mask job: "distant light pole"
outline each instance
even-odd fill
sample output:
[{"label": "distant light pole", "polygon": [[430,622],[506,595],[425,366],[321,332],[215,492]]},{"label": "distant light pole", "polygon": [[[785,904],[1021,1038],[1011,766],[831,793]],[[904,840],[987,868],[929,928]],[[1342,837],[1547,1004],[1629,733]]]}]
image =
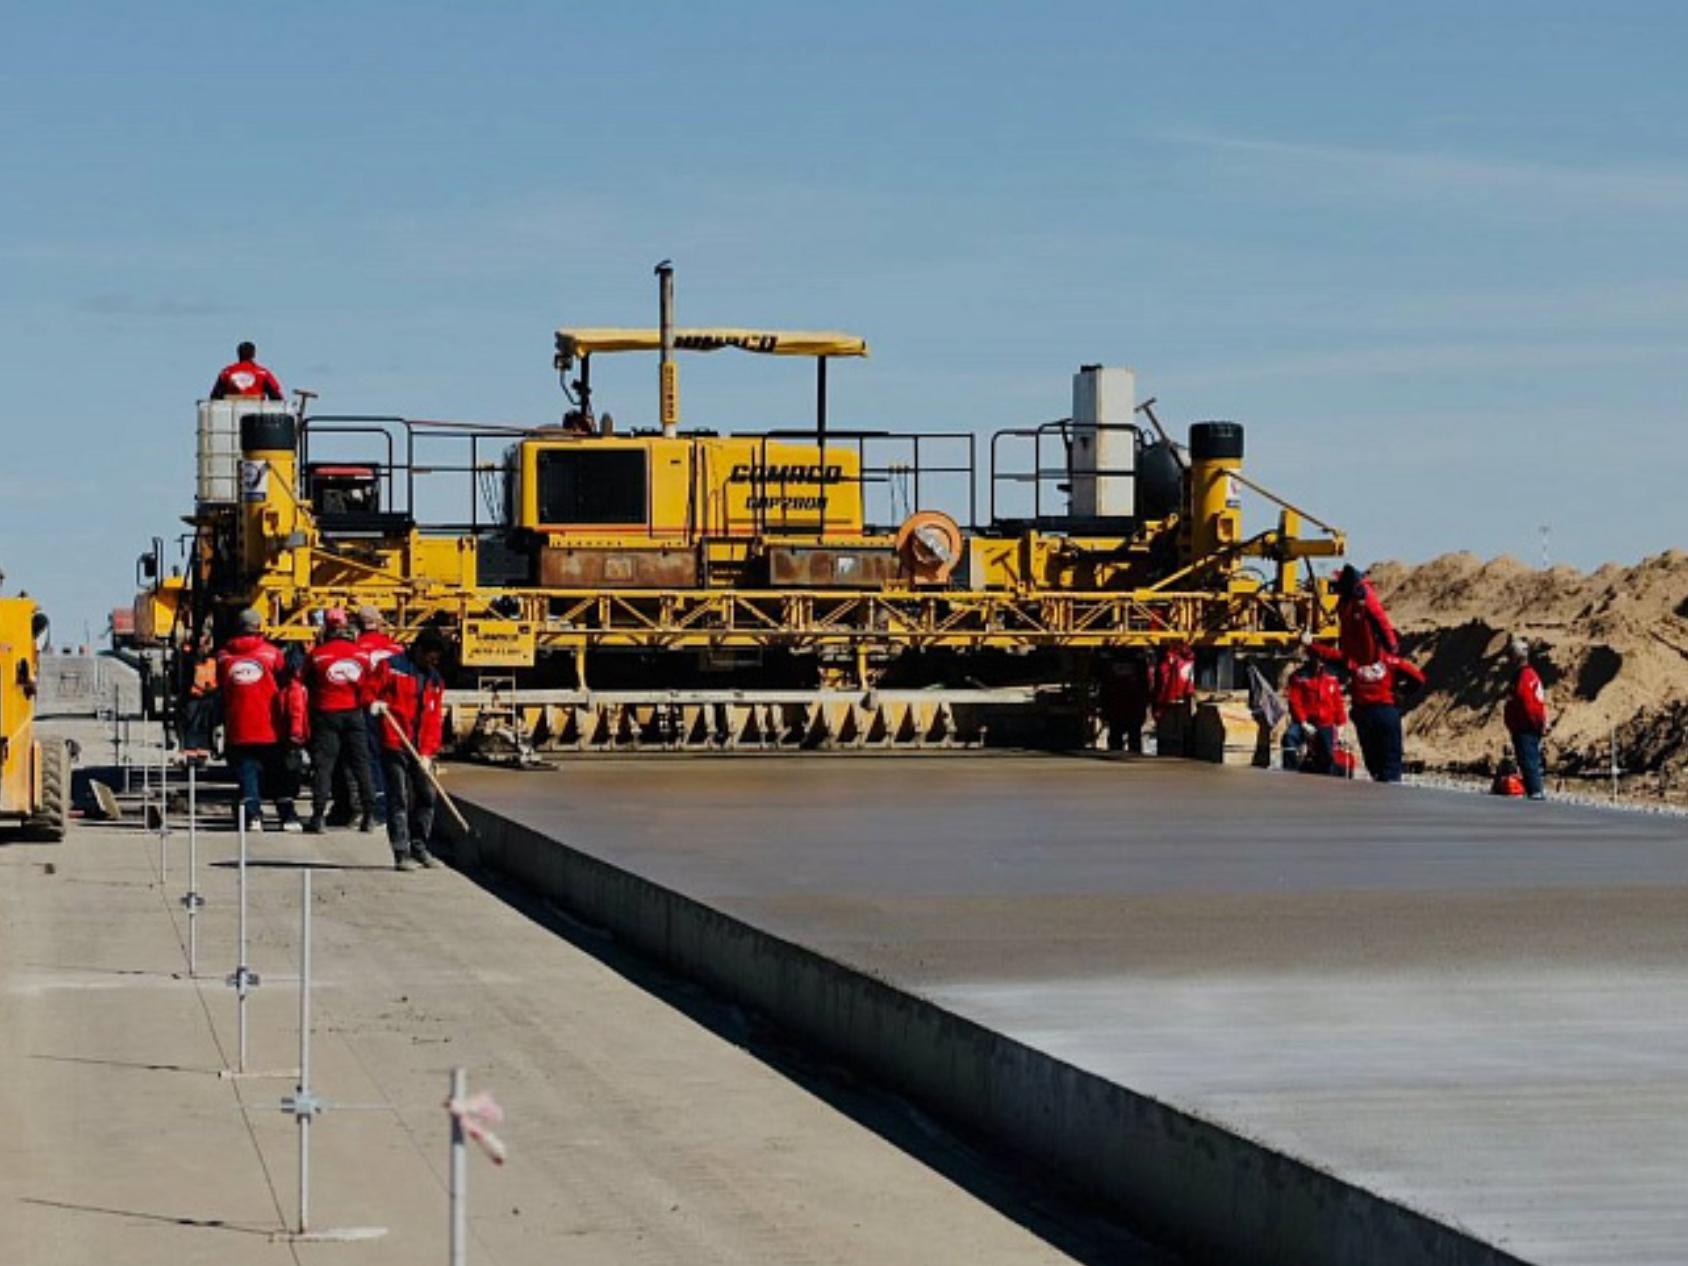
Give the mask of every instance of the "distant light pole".
[{"label": "distant light pole", "polygon": [[1546,524],[1539,525],[1541,566],[1544,571],[1550,567],[1550,544],[1551,524]]}]

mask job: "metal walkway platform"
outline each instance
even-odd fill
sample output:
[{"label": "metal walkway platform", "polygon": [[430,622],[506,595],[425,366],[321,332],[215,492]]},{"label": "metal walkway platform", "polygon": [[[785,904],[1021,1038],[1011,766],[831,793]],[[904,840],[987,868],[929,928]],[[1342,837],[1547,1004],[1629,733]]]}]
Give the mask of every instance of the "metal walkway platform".
[{"label": "metal walkway platform", "polygon": [[[925,1004],[1137,1096],[1125,1111],[1174,1110],[1168,1138],[1206,1122],[1258,1146],[1198,1174],[1143,1175],[1147,1192],[1172,1201],[1161,1228],[1183,1239],[1208,1200],[1242,1200],[1222,1190],[1223,1165],[1253,1166],[1282,1207],[1246,1211],[1267,1255],[1336,1236],[1371,1261],[1415,1260],[1411,1218],[1366,1250],[1377,1212],[1298,1185],[1325,1176],[1459,1231],[1470,1252],[1436,1260],[1506,1260],[1481,1245],[1537,1263],[1679,1263],[1688,1259],[1688,874],[1688,821],[1181,763],[992,755],[958,756],[580,759],[551,774],[454,770],[451,784],[477,806],[490,861],[546,888],[721,987],[768,970],[782,981],[746,989],[751,1003],[835,989],[817,961]],[[834,1030],[861,1051],[910,1039],[907,1031],[860,1010]],[[750,928],[762,938],[729,964],[710,966],[709,921],[722,938]],[[969,1093],[1002,1097],[1003,1081],[956,1090],[947,1111]],[[1306,1163],[1289,1177],[1271,1170],[1272,1155]],[[816,958],[769,967],[784,946]],[[655,908],[655,891],[685,899],[685,907]],[[1031,1096],[1015,1112],[1062,1111]],[[793,1023],[823,1033],[822,1019],[803,1011]],[[536,859],[551,840],[572,860]]]}]

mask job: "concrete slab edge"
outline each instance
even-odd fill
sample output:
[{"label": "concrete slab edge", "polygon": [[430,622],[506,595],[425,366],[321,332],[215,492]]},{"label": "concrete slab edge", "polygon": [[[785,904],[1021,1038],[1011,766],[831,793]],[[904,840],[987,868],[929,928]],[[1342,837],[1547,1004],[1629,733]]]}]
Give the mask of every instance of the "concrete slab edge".
[{"label": "concrete slab edge", "polygon": [[665,966],[766,1017],[937,1116],[980,1132],[1079,1189],[1135,1229],[1195,1257],[1291,1266],[1501,1266],[1522,1260],[1459,1230],[1250,1139],[1054,1058],[858,970],[792,943],[472,803],[462,805],[479,838],[458,848],[459,864],[486,866]]}]

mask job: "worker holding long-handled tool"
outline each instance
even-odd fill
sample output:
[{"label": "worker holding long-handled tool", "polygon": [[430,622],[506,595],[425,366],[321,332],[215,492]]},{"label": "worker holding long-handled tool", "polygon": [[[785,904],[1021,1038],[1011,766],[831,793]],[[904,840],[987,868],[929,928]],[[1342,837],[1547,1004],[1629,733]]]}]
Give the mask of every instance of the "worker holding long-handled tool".
[{"label": "worker holding long-handled tool", "polygon": [[378,666],[370,712],[382,726],[382,759],[387,782],[387,829],[397,871],[436,865],[428,847],[439,792],[432,761],[442,743],[444,684],[438,668],[446,647],[440,634],[432,628],[422,630],[406,653],[390,656]]}]

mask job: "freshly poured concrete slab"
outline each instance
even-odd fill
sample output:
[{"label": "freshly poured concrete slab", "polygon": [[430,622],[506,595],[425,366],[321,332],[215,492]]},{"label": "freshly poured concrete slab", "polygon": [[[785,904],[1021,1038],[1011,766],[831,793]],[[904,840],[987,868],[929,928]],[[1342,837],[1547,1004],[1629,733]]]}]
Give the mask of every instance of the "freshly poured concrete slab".
[{"label": "freshly poured concrete slab", "polygon": [[1688,822],[1173,762],[983,755],[950,758],[829,756],[579,760],[552,774],[454,771],[452,785],[474,802],[754,926],[857,968],[1064,1061],[1288,1154],[1534,1262],[1688,1262]]}]

